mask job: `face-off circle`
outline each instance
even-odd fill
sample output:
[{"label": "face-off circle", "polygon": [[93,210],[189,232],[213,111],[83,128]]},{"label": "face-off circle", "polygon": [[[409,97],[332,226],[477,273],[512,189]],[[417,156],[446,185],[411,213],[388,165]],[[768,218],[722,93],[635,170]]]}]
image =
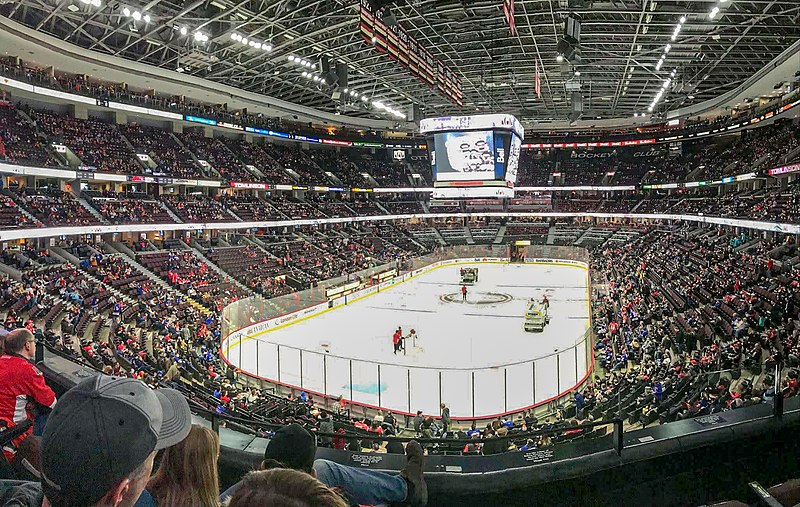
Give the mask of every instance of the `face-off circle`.
[{"label": "face-off circle", "polygon": [[455,303],[460,304],[464,303],[476,305],[490,305],[507,303],[513,300],[513,296],[505,293],[487,292],[470,292],[470,293],[466,301],[463,301],[463,297],[461,293],[455,293],[443,294],[439,296],[440,301],[446,303]]}]

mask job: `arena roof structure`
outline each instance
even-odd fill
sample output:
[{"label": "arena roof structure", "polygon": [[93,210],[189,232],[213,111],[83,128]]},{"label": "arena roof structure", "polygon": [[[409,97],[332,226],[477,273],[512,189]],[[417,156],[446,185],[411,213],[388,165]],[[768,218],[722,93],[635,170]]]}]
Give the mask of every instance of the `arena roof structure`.
[{"label": "arena roof structure", "polygon": [[[776,58],[800,43],[800,4],[795,0],[728,0],[706,1],[640,0],[599,1],[587,0],[515,0],[513,35],[500,0],[199,0],[193,1],[25,0],[4,3],[0,12],[25,25],[81,47],[183,73],[314,108],[350,116],[388,119],[500,111],[516,115],[527,125],[568,119],[580,94],[584,119],[663,117],[735,90]],[[427,81],[402,58],[409,46],[429,56],[434,73],[446,73],[448,82]],[[581,32],[575,55],[557,59],[567,17],[580,18]],[[784,93],[795,76],[777,82],[764,95]],[[347,68],[347,86],[335,85],[337,64]],[[384,28],[365,28],[365,12]],[[446,91],[458,88],[458,98]]]}]

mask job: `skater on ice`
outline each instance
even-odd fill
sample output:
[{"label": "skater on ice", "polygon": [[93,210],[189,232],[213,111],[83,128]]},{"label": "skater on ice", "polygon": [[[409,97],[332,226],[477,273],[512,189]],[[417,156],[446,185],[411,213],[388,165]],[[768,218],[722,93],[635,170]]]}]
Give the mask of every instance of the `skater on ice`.
[{"label": "skater on ice", "polygon": [[400,328],[398,328],[395,332],[393,336],[393,340],[394,352],[395,356],[400,349],[401,345],[401,340],[402,338]]},{"label": "skater on ice", "polygon": [[462,301],[465,302],[467,301],[467,290],[466,285],[462,285],[461,289],[462,295]]}]

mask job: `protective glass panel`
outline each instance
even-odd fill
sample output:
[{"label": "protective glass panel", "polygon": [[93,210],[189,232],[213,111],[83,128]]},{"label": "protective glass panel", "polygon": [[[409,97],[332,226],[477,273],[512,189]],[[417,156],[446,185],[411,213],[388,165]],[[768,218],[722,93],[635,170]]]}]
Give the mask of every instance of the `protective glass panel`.
[{"label": "protective glass panel", "polygon": [[352,360],[352,380],[353,400],[357,402],[377,406],[378,404],[378,393],[377,364],[368,362]]},{"label": "protective glass panel", "polygon": [[442,386],[442,402],[449,406],[451,417],[472,417],[473,413],[471,384],[472,380],[471,372],[463,370],[442,370],[441,380]]},{"label": "protective glass panel", "polygon": [[280,365],[279,378],[280,382],[296,386],[300,386],[300,357],[299,350],[297,349],[282,346],[277,349],[280,357]]},{"label": "protective glass panel", "polygon": [[336,397],[341,396],[345,399],[351,399],[350,388],[350,373],[349,360],[331,356],[325,357],[327,381],[326,382],[327,394]]},{"label": "protective glass panel", "polygon": [[409,411],[414,413],[418,410],[422,410],[425,415],[435,415],[439,414],[439,388],[438,371],[434,370],[418,368],[410,368],[411,377],[410,388],[412,410]]},{"label": "protective glass panel", "polygon": [[536,404],[556,396],[558,385],[556,355],[535,360],[535,389]]},{"label": "protective glass panel", "polygon": [[302,387],[307,390],[318,392],[324,392],[323,354],[303,351],[302,356],[302,372],[303,376],[302,381]]},{"label": "protective glass panel", "polygon": [[507,391],[506,393],[508,410],[514,410],[532,405],[534,403],[533,396],[533,371],[530,363],[523,363],[506,367],[507,383]]},{"label": "protective glass panel", "polygon": [[475,390],[474,394],[475,404],[475,416],[477,417],[497,414],[505,411],[504,380],[504,368],[497,368],[497,369],[475,370]]},{"label": "protective glass panel", "polygon": [[[257,375],[262,378],[277,380],[277,359],[277,345],[257,340],[250,340],[256,347],[257,357],[257,370],[255,368],[251,371],[257,371]],[[245,356],[243,353],[243,360]],[[253,354],[254,358],[256,354]]]},{"label": "protective glass panel", "polygon": [[577,381],[576,376],[576,371],[575,354],[574,350],[571,348],[558,353],[559,361],[559,377],[560,381],[559,388],[559,393],[565,392],[575,387]]},{"label": "protective glass panel", "polygon": [[398,411],[411,412],[411,407],[409,406],[408,385],[408,368],[397,366],[381,365],[380,385],[379,388],[381,395],[380,405],[389,409]]}]

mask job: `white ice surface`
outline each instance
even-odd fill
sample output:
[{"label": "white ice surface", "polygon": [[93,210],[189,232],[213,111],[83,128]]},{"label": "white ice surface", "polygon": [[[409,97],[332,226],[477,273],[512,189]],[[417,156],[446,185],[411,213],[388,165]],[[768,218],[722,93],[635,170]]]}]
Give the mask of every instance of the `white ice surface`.
[{"label": "white ice surface", "polygon": [[[366,298],[243,342],[229,351],[228,358],[247,372],[311,390],[404,412],[438,413],[439,398],[450,406],[453,416],[478,416],[510,411],[550,398],[574,385],[586,372],[586,348],[574,345],[582,340],[589,323],[587,301],[588,294],[586,270],[575,267],[550,265],[491,264],[479,263],[479,283],[468,288],[468,303],[460,303],[459,269],[470,265],[444,266]],[[523,317],[530,297],[540,300],[545,293],[550,301],[550,323],[542,333],[528,333],[523,330]],[[404,335],[413,327],[419,337],[420,350],[407,343],[407,355],[393,354],[391,338],[396,326],[402,326]],[[488,292],[511,295],[512,301],[496,304],[473,304]],[[439,296],[457,293],[457,303],[443,302]],[[329,343],[327,355],[319,344]],[[278,375],[278,347],[280,351],[280,379]]]}]

